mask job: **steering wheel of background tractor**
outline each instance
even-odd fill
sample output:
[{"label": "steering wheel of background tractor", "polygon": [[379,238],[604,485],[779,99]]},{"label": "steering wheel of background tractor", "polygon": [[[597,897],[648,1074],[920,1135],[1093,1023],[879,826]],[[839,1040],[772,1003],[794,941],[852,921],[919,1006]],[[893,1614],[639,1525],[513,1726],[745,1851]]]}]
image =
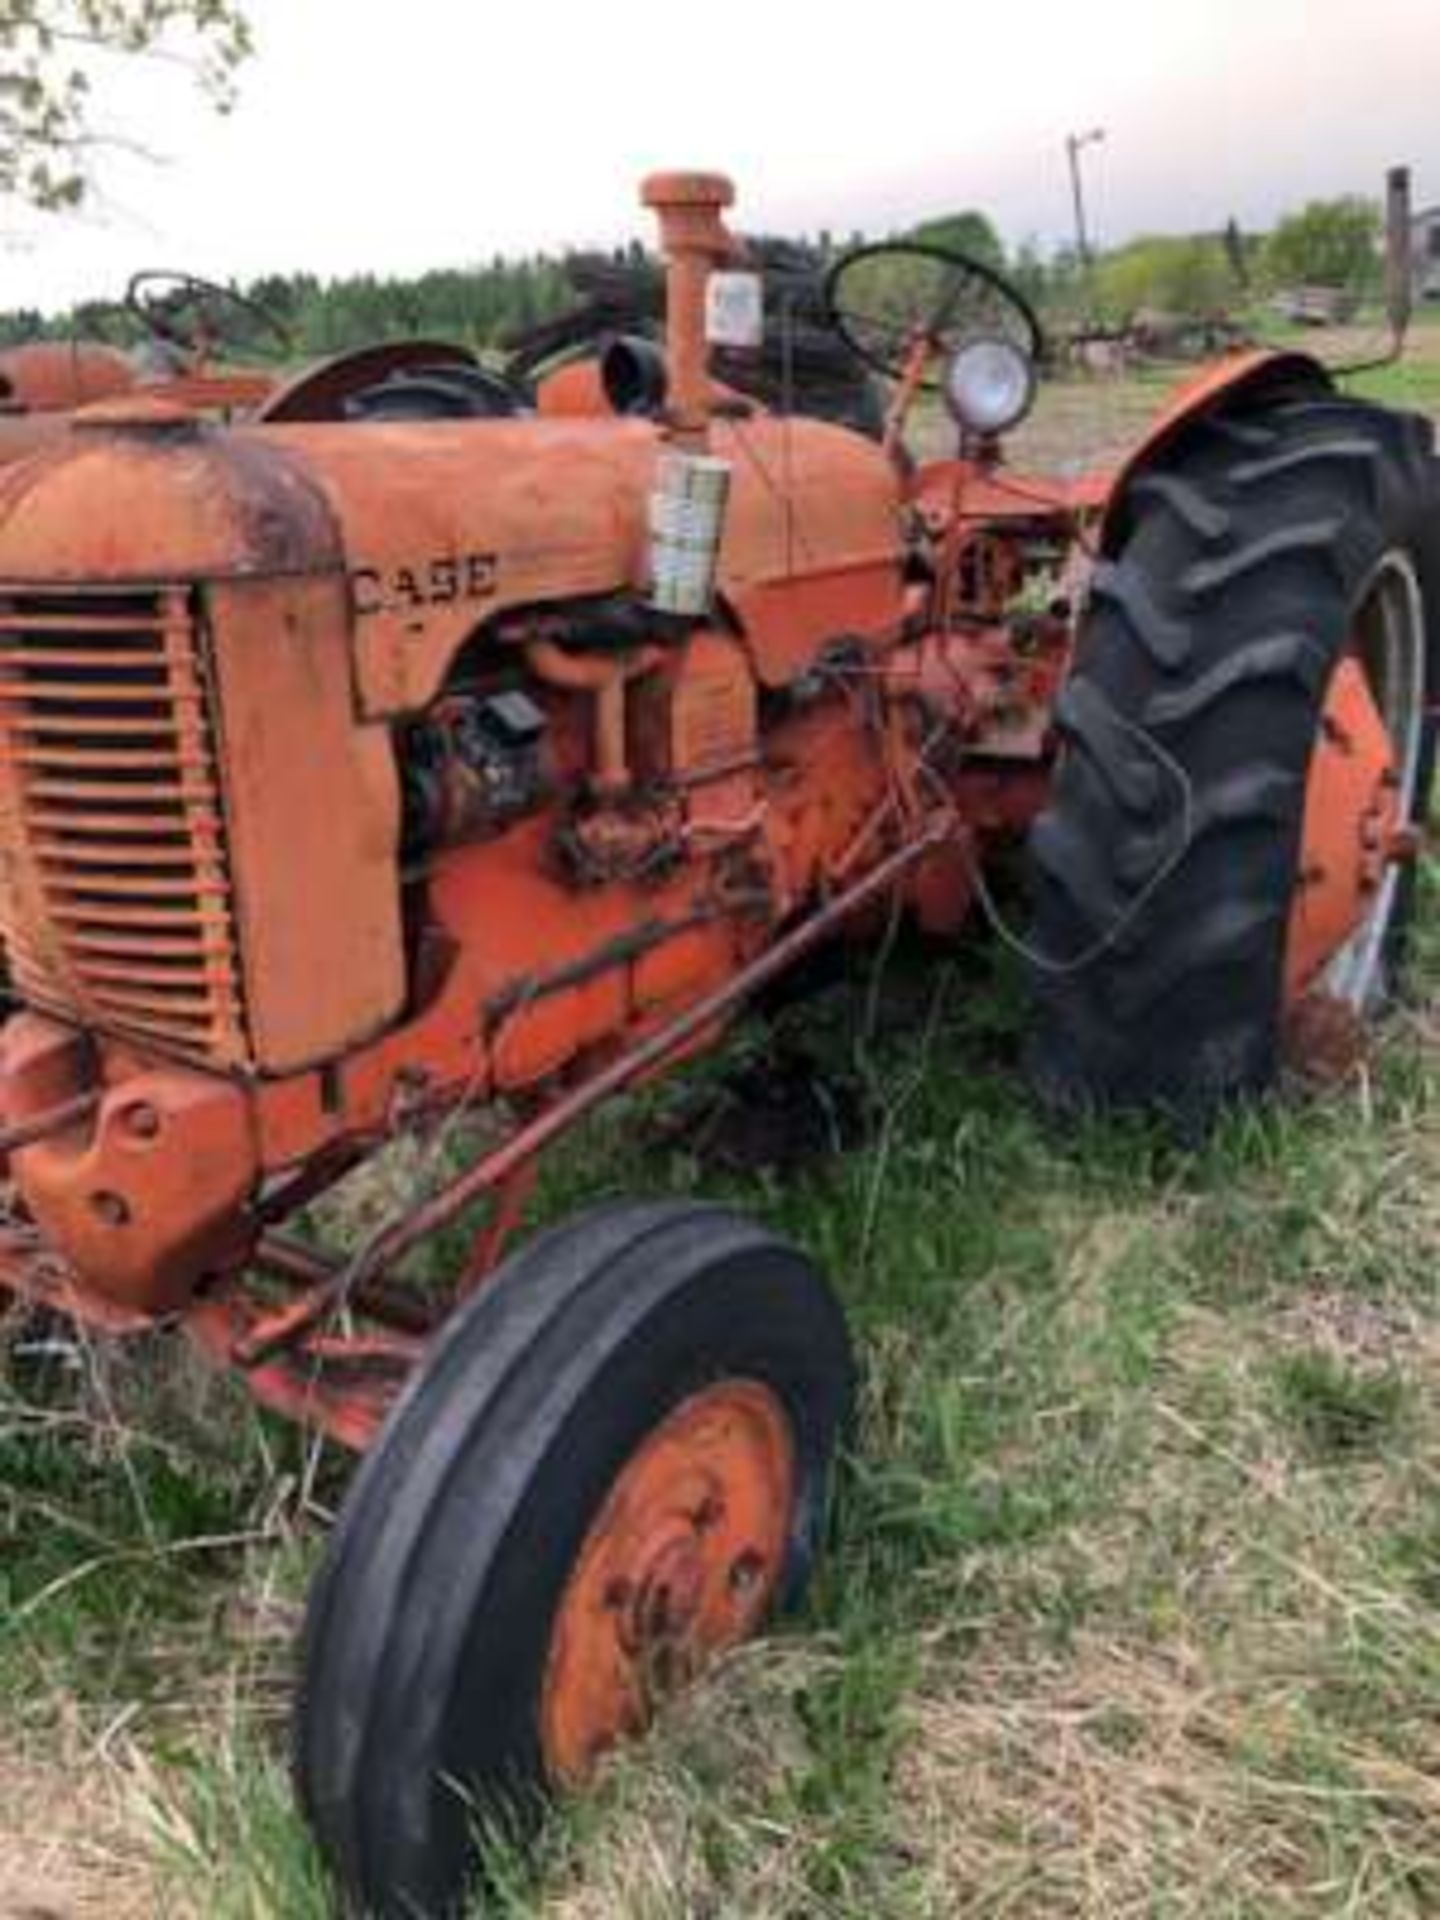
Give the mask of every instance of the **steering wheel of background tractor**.
[{"label": "steering wheel of background tractor", "polygon": [[149,334],[193,354],[215,347],[227,340],[226,315],[242,317],[245,337],[259,329],[283,352],[290,352],[293,343],[286,324],[263,304],[232,289],[187,274],[149,269],[134,275],[128,284],[122,305]]},{"label": "steering wheel of background tractor", "polygon": [[1041,357],[1044,334],[1028,301],[999,274],[979,261],[939,246],[918,242],[886,242],[861,247],[838,260],[826,276],[823,295],[828,322],[862,362],[891,379],[901,379],[917,337],[924,335],[933,351],[922,385],[938,387],[945,367],[962,346],[977,339],[1002,340],[1019,349],[1032,364]]}]

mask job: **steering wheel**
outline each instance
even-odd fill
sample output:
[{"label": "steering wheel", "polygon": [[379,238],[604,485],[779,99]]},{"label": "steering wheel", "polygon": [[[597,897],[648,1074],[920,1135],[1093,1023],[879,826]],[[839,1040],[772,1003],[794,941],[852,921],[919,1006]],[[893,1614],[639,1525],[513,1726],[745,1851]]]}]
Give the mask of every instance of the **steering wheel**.
[{"label": "steering wheel", "polygon": [[223,314],[241,314],[253,327],[257,325],[283,352],[291,351],[291,336],[284,322],[263,304],[231,289],[186,273],[148,270],[133,275],[127,286],[122,306],[153,336],[194,355],[219,345],[226,337]]},{"label": "steering wheel", "polygon": [[979,261],[931,243],[903,241],[867,244],[843,256],[828,270],[823,293],[827,321],[861,361],[891,379],[901,379],[917,338],[923,338],[932,349],[931,362],[921,385],[937,387],[944,365],[962,345],[979,338],[1001,339],[1020,349],[1032,362],[1041,356],[1044,342],[1040,323],[1028,301],[998,273]]}]

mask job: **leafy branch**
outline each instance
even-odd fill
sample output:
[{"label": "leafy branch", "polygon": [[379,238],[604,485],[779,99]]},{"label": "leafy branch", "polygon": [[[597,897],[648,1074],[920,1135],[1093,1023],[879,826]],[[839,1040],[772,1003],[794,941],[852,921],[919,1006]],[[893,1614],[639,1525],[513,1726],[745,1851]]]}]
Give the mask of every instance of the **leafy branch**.
[{"label": "leafy branch", "polygon": [[114,57],[156,60],[182,65],[211,104],[223,114],[234,104],[236,73],[253,49],[250,28],[237,0],[0,0],[0,199],[16,199],[48,211],[81,205],[91,187],[91,161],[97,150],[126,144],[98,128],[94,118],[96,65]]}]

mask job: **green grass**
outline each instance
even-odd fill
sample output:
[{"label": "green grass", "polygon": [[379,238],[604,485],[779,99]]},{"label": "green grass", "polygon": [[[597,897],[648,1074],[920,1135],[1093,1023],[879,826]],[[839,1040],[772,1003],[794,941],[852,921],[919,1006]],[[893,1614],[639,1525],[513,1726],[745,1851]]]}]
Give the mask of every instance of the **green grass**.
[{"label": "green grass", "polygon": [[[1191,1155],[1143,1125],[1050,1126],[1030,1109],[1015,1067],[1021,1008],[1007,972],[910,958],[786,1018],[786,1026],[862,1088],[877,1122],[864,1146],[786,1176],[725,1174],[685,1142],[679,1118],[719,1080],[716,1064],[596,1123],[551,1174],[544,1212],[631,1189],[713,1193],[754,1209],[804,1242],[834,1272],[864,1358],[862,1421],[828,1557],[805,1615],[739,1656],[552,1823],[536,1856],[501,1853],[489,1911],[518,1916],[892,1920],[939,1916],[1420,1916],[1440,1910],[1440,1298],[1440,1047],[1426,1002],[1396,1016],[1374,1069],[1345,1090],[1237,1116]],[[289,1803],[282,1756],[291,1636],[318,1538],[308,1510],[339,1495],[340,1473],[157,1342],[129,1358],[19,1356],[0,1397],[0,1791],[34,1813],[17,1850],[68,1832],[59,1867],[113,1913],[305,1918],[326,1913],[323,1883]]]},{"label": "green grass", "polygon": [[1393,406],[1435,415],[1440,413],[1440,357],[1431,350],[1421,353],[1413,348],[1395,364],[1345,378],[1342,383],[1345,390],[1359,397]]}]

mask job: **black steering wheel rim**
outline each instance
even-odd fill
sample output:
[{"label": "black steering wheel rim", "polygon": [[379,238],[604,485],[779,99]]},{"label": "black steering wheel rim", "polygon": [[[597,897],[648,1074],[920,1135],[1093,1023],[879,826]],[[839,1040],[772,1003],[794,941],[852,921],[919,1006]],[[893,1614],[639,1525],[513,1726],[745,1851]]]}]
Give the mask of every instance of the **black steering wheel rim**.
[{"label": "black steering wheel rim", "polygon": [[[1003,275],[980,260],[930,241],[876,241],[851,250],[833,263],[826,273],[822,294],[827,322],[861,362],[892,381],[902,377],[916,326],[925,325],[932,338],[937,363],[943,364],[964,340],[985,337],[1007,339],[1037,363],[1044,353],[1044,331],[1030,302]],[[854,276],[856,268],[884,256],[900,256],[950,269],[953,279],[943,309],[927,318],[917,313],[906,325],[899,319],[872,322],[868,338],[862,316],[846,306],[843,296],[846,275]],[[966,292],[972,318],[957,328],[952,322]],[[939,371],[925,375],[921,385],[933,388],[939,384]]]},{"label": "black steering wheel rim", "polygon": [[[260,302],[236,290],[188,273],[148,268],[133,275],[127,285],[122,305],[149,333],[189,352],[197,351],[200,344],[195,325],[187,326],[177,316],[190,304],[229,306],[258,323],[284,353],[294,347],[290,330],[276,314]],[[147,295],[146,289],[157,282],[170,287],[171,293]],[[216,329],[214,345],[224,340],[223,330]]]}]

